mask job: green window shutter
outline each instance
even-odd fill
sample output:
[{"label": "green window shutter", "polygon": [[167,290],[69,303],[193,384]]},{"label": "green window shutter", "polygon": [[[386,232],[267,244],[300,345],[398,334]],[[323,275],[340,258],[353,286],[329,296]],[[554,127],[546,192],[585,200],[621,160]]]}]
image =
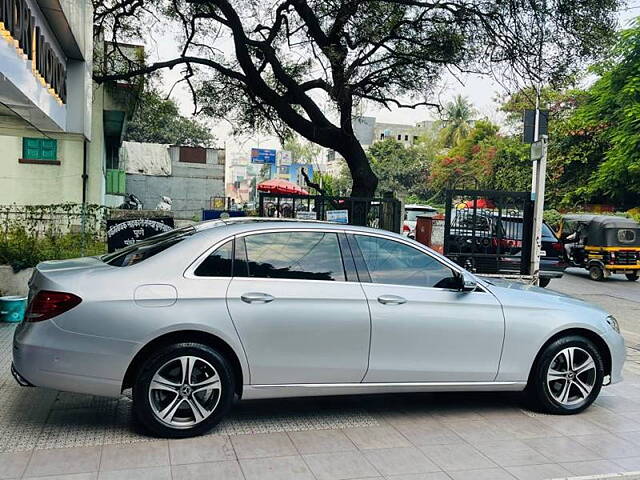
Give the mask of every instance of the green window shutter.
[{"label": "green window shutter", "polygon": [[42,139],[42,159],[44,160],[57,161],[57,140],[53,139]]},{"label": "green window shutter", "polygon": [[126,172],[123,170],[119,170],[118,173],[118,188],[117,192],[121,194],[125,194],[126,192]]},{"label": "green window shutter", "polygon": [[42,147],[40,139],[32,138],[23,138],[23,159],[41,159],[42,155]]},{"label": "green window shutter", "polygon": [[31,138],[24,137],[23,140],[23,159],[35,160],[56,161],[57,159],[57,140],[53,139]]}]

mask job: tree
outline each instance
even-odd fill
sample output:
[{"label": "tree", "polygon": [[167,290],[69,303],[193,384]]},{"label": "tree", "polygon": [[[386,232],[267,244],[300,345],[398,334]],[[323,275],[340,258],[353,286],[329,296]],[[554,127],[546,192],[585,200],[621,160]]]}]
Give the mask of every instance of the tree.
[{"label": "tree", "polygon": [[373,170],[380,180],[378,187],[378,195],[390,191],[394,192],[399,197],[403,199],[411,195],[423,198],[428,197],[427,180],[429,163],[433,157],[434,152],[420,144],[407,147],[393,138],[389,138],[378,142],[369,147],[368,154]]},{"label": "tree", "polygon": [[441,121],[442,127],[441,134],[442,142],[445,147],[452,147],[456,145],[465,138],[467,137],[472,127],[472,122],[473,118],[476,113],[475,109],[469,99],[458,94],[452,101],[447,103],[444,107]]},{"label": "tree", "polygon": [[293,161],[297,163],[306,163],[317,164],[319,158],[322,152],[321,147],[305,139],[301,139],[298,137],[292,136],[284,141],[283,145],[283,149],[291,153]]},{"label": "tree", "polygon": [[[335,150],[346,159],[353,181],[352,196],[372,196],[379,183],[353,130],[353,111],[364,101],[387,107],[413,107],[433,104],[428,97],[444,71],[509,72],[520,78],[537,78],[543,71],[546,78],[564,77],[580,66],[582,62],[600,54],[615,28],[615,11],[621,0],[546,1],[494,0],[451,0],[444,2],[428,0],[277,0],[270,2],[255,0],[94,0],[95,24],[116,42],[124,42],[147,31],[150,21],[160,18],[166,31],[177,25],[182,31],[178,55],[141,67],[123,62],[120,72],[96,72],[95,81],[119,80],[181,65],[185,81],[194,95],[197,111],[231,119],[239,130],[267,129],[284,137],[291,129],[314,143]],[[542,62],[534,40],[543,34],[547,54]]]},{"label": "tree", "polygon": [[142,93],[133,117],[128,123],[125,140],[129,141],[155,143],[200,146],[211,146],[215,140],[208,127],[197,121],[180,115],[177,105],[172,99],[165,98],[156,90],[152,88]]}]

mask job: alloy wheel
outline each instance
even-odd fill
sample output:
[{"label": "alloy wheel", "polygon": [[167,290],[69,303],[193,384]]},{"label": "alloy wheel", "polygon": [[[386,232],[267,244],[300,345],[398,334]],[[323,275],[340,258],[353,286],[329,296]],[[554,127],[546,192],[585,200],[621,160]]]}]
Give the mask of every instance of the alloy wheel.
[{"label": "alloy wheel", "polygon": [[597,377],[596,364],[591,355],[584,349],[577,347],[568,347],[557,353],[551,362],[547,374],[547,383],[549,391],[553,399],[564,406],[576,406],[585,402],[594,388]]},{"label": "alloy wheel", "polygon": [[163,423],[173,428],[189,428],[200,423],[210,416],[216,409],[221,398],[222,388],[219,375],[215,368],[208,361],[196,356],[180,356],[167,362],[158,369],[153,376],[149,386],[149,401],[154,415]]}]

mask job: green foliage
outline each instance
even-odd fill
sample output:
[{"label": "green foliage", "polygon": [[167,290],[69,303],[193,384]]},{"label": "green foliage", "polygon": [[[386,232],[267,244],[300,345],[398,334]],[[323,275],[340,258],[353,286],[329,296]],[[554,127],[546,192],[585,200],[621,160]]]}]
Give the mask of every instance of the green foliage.
[{"label": "green foliage", "polygon": [[337,176],[333,176],[326,173],[314,172],[313,181],[321,186],[325,194],[329,196],[348,196],[351,186],[350,179],[348,175],[348,171],[343,171],[341,175]]},{"label": "green foliage", "polygon": [[548,209],[543,212],[543,218],[549,227],[554,231],[558,231],[559,229],[561,219],[562,215],[558,210],[554,209]]},{"label": "green foliage", "polygon": [[171,99],[163,98],[159,91],[150,88],[141,94],[140,100],[133,117],[128,123],[125,140],[137,142],[201,146],[211,146],[215,142],[215,138],[208,127],[199,121],[182,116],[175,101]]},{"label": "green foliage", "polygon": [[442,128],[440,132],[441,142],[444,147],[453,147],[457,145],[468,136],[472,128],[472,121],[476,111],[469,99],[458,94],[452,101],[444,105],[441,123]]},{"label": "green foliage", "polygon": [[42,261],[106,254],[105,223],[107,208],[97,205],[81,205],[68,203],[64,204],[21,206],[12,205],[0,207],[0,264],[9,264],[16,271],[35,266]]},{"label": "green foliage", "polygon": [[427,197],[429,192],[427,181],[429,164],[435,152],[426,144],[419,142],[415,145],[407,147],[394,139],[389,138],[376,143],[369,148],[368,157],[373,170],[379,179],[377,194],[389,191],[395,192],[396,196],[402,199],[410,195],[415,195],[423,198]]}]

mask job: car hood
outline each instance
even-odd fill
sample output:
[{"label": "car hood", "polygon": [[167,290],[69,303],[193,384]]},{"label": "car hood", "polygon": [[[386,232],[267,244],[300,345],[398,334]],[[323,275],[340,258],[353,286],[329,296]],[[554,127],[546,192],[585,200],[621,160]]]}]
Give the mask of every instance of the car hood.
[{"label": "car hood", "polygon": [[519,302],[529,303],[532,306],[540,306],[541,304],[547,307],[551,307],[555,305],[560,308],[574,307],[585,308],[599,311],[606,315],[608,313],[599,307],[575,297],[549,289],[523,283],[494,278],[489,279],[483,279],[486,283],[488,288],[498,299],[502,303],[507,303],[515,297],[518,297]]}]

